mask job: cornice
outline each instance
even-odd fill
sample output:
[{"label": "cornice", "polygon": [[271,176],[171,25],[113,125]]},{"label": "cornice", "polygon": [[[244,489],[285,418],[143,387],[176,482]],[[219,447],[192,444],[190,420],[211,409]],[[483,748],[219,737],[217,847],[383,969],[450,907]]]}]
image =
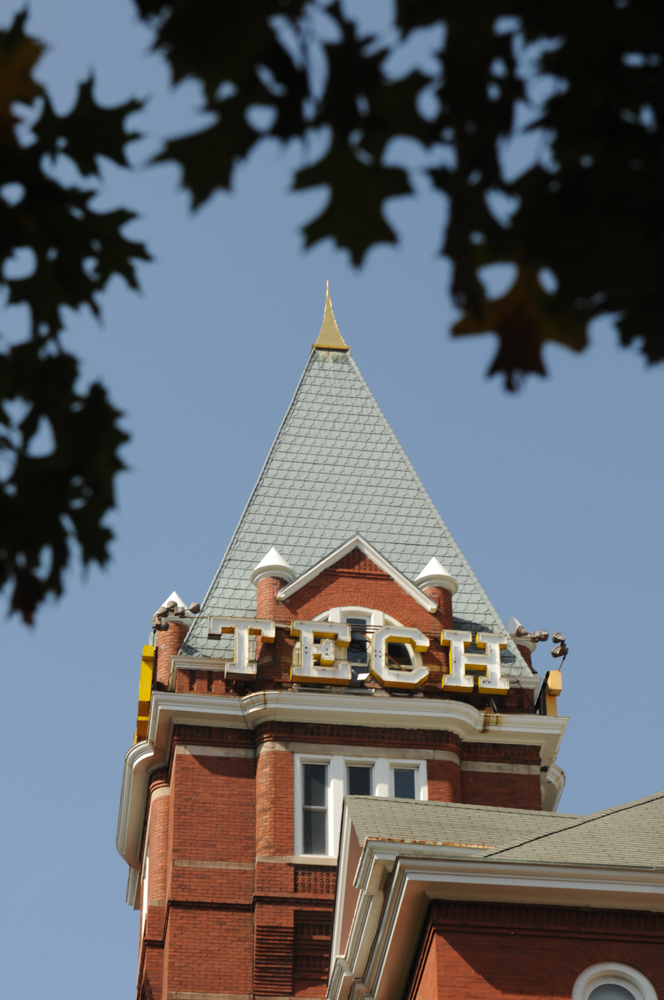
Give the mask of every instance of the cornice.
[{"label": "cornice", "polygon": [[154,691],[152,697],[147,740],[131,748],[125,759],[116,845],[119,852],[133,868],[140,864],[141,839],[147,795],[149,773],[169,762],[174,724],[252,730],[266,722],[297,722],[445,731],[453,732],[463,741],[529,745],[539,747],[542,765],[548,767],[553,764],[568,721],[565,717],[499,714],[490,715],[462,702],[449,699],[403,698],[387,696],[369,699],[351,694],[288,689],[259,692],[240,697]]}]

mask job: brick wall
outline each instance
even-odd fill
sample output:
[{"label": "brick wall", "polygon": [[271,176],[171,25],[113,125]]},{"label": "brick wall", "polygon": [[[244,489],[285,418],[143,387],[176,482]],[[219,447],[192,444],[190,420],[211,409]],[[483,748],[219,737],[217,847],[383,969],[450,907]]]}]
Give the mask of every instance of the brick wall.
[{"label": "brick wall", "polygon": [[649,979],[660,997],[664,990],[664,964],[661,957],[664,940],[664,915],[625,911],[582,910],[560,908],[436,902],[432,904],[406,1000],[474,1000],[570,998],[575,980],[584,969],[599,962],[616,961],[635,968]]},{"label": "brick wall", "polygon": [[154,675],[154,686],[159,690],[166,690],[168,686],[171,657],[178,653],[188,632],[188,627],[178,622],[170,620],[168,629],[157,633],[156,652],[156,661]]}]

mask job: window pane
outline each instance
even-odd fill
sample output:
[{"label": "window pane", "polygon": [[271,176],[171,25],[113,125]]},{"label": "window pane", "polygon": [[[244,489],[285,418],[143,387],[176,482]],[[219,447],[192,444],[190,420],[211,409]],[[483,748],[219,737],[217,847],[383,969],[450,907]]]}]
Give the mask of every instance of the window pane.
[{"label": "window pane", "polygon": [[633,994],[627,989],[617,984],[605,983],[592,990],[588,1000],[634,1000]]},{"label": "window pane", "polygon": [[410,653],[410,647],[404,643],[388,643],[387,648],[388,663],[394,664],[400,666],[412,667],[412,659]]},{"label": "window pane", "polygon": [[415,773],[414,769],[410,769],[393,768],[394,780],[395,797],[402,798],[415,799]]},{"label": "window pane", "polygon": [[304,776],[304,806],[312,806],[321,808],[325,808],[326,804],[326,776],[327,766],[324,764],[303,764]]},{"label": "window pane", "polygon": [[327,851],[326,836],[326,824],[327,810],[313,811],[305,810],[303,813],[303,829],[304,853],[309,854],[326,855]]},{"label": "window pane", "polygon": [[369,766],[356,766],[352,765],[347,767],[347,783],[349,795],[372,795],[372,772],[373,768]]},{"label": "window pane", "polygon": [[355,628],[351,630],[351,642],[346,651],[346,658],[348,662],[355,663],[364,664],[368,662],[368,642],[365,634],[363,630],[367,624],[367,620],[363,618],[346,617],[346,622],[352,626],[358,626],[361,628]]}]

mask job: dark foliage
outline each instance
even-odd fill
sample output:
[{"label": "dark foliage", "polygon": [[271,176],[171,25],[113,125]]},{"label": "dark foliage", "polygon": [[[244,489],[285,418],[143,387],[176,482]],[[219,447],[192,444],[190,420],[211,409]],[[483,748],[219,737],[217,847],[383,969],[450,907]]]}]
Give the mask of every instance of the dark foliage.
[{"label": "dark foliage", "polygon": [[[657,0],[500,0],[397,0],[394,23],[383,38],[363,37],[340,3],[272,0],[136,0],[140,16],[153,26],[155,46],[169,61],[174,82],[198,79],[213,123],[195,134],[169,140],[157,160],[177,162],[195,207],[232,184],[234,167],[265,139],[303,140],[303,148],[323,151],[293,176],[294,189],[327,186],[329,202],[303,230],[307,246],[331,237],[359,266],[372,245],[398,240],[384,213],[386,200],[413,192],[411,169],[394,162],[394,138],[413,139],[440,164],[427,170],[432,183],[448,199],[449,217],[440,248],[454,263],[453,296],[463,314],[453,334],[497,333],[501,342],[490,372],[503,374],[511,390],[527,372],[544,373],[542,346],[549,340],[583,351],[589,322],[600,313],[614,313],[624,346],[637,342],[649,363],[664,359],[664,131],[664,6]],[[135,287],[134,261],[148,256],[145,248],[121,235],[130,212],[98,213],[91,208],[102,156],[125,166],[126,119],[140,104],[103,109],[94,102],[92,80],[82,84],[74,110],[59,117],[32,72],[42,46],[24,33],[24,14],[0,35],[0,279],[10,302],[27,306],[31,319],[31,339],[0,354],[0,585],[13,584],[12,608],[30,622],[37,604],[48,594],[58,594],[75,542],[85,562],[106,562],[110,533],[101,521],[113,502],[113,475],[121,468],[119,416],[98,384],[82,395],[76,387],[77,363],[59,344],[63,307],[98,309],[97,295],[115,273]],[[419,31],[438,33],[437,71],[394,74],[387,67]],[[512,264],[516,277],[510,291],[495,300],[484,291],[482,267]],[[87,179],[87,187],[61,185],[43,167],[58,156],[66,156]],[[31,143],[18,141],[13,105],[42,105]],[[538,136],[540,151],[517,172],[507,170],[510,143]],[[36,262],[31,276],[12,280],[2,268],[18,248],[29,248]],[[38,456],[34,446],[46,421],[55,443],[50,454]]]},{"label": "dark foliage", "polygon": [[[360,37],[338,3],[327,6],[299,0],[136,0],[141,15],[155,25],[155,45],[170,61],[174,82],[193,77],[203,84],[206,107],[217,119],[206,131],[169,142],[159,158],[178,161],[195,205],[232,183],[232,167],[268,136],[286,140],[326,128],[330,145],[320,158],[294,176],[295,189],[326,185],[331,195],[324,211],[304,228],[307,246],[330,236],[359,265],[371,245],[397,240],[382,211],[386,199],[411,192],[408,172],[385,159],[391,139],[405,135],[443,153],[445,166],[430,170],[432,183],[449,197],[450,217],[440,248],[454,263],[453,295],[464,314],[453,331],[457,335],[494,330],[501,340],[491,371],[504,373],[509,389],[527,372],[545,373],[540,350],[547,340],[581,351],[586,345],[588,321],[602,312],[617,313],[623,345],[637,342],[650,363],[664,358],[664,229],[663,138],[664,98],[664,6],[656,0],[511,0],[476,0],[397,0],[392,46],[380,50],[376,39]],[[443,26],[438,75],[430,80],[416,72],[397,80],[386,74],[386,58],[399,50],[416,30]],[[501,159],[508,140],[536,131],[548,153],[516,177],[508,177]],[[503,262],[517,266],[516,284],[501,300],[488,301],[478,272],[485,265]],[[258,105],[272,108],[273,125],[261,130],[252,127],[251,109]],[[427,85],[437,98],[438,110],[427,116],[418,100]],[[509,211],[496,209],[501,198]]]},{"label": "dark foliage", "polygon": [[[9,29],[0,33],[0,284],[6,288],[8,302],[26,305],[31,319],[31,338],[0,353],[0,586],[12,586],[11,607],[31,623],[37,606],[48,594],[61,594],[63,574],[77,543],[84,563],[106,563],[111,532],[101,521],[114,502],[113,478],[122,465],[117,449],[128,438],[118,426],[119,415],[98,383],[82,394],[76,387],[78,363],[59,343],[63,307],[77,309],[85,304],[98,314],[97,296],[114,273],[122,276],[136,288],[133,260],[149,257],[144,247],[121,236],[121,227],[134,216],[126,210],[98,213],[89,206],[96,190],[60,184],[43,167],[58,155],[69,156],[83,176],[99,177],[98,157],[105,156],[125,166],[124,147],[134,136],[125,132],[124,119],[141,106],[135,101],[114,109],[100,108],[94,101],[91,80],[81,85],[78,100],[70,115],[58,116],[32,73],[43,47],[24,32],[25,14],[20,14]],[[41,115],[33,129],[34,141],[23,145],[18,141],[15,103],[30,105],[41,101]],[[5,265],[18,248],[33,253],[33,273],[19,280],[6,277]],[[50,433],[52,445],[48,454],[39,454],[37,448]]]}]

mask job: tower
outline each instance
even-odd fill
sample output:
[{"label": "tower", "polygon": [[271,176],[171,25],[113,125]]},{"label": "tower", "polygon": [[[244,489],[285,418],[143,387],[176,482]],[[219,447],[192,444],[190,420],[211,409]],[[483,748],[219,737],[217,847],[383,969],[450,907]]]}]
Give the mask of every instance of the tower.
[{"label": "tower", "polygon": [[504,807],[535,812],[554,812],[565,780],[555,761],[567,720],[557,716],[554,678],[538,700],[541,679],[529,663],[534,642],[524,629],[506,629],[444,523],[376,403],[337,328],[328,291],[323,324],[291,404],[203,605],[187,610],[175,593],[155,616],[156,648],[144,646],[136,742],[126,756],[117,845],[130,867],[126,900],[142,911],[138,995],[149,1000],[245,1000],[249,997],[322,997],[326,994],[344,796]]}]

